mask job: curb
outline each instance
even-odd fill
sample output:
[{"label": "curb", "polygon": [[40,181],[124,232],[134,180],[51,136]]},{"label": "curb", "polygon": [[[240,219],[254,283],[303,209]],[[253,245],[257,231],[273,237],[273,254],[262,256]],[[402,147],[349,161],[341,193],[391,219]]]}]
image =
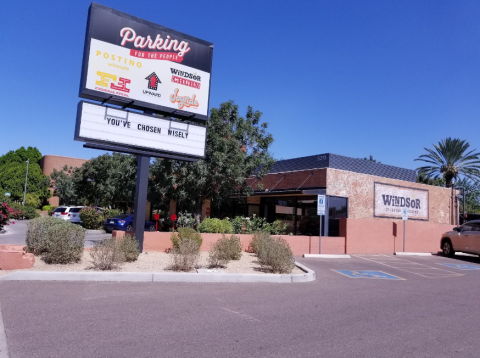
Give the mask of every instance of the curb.
[{"label": "curb", "polygon": [[398,256],[432,256],[432,253],[428,253],[412,252],[395,252],[394,254]]},{"label": "curb", "polygon": [[49,281],[94,281],[135,282],[178,282],[201,283],[211,283],[216,282],[235,283],[246,282],[255,283],[259,282],[276,283],[294,283],[315,281],[316,276],[314,271],[299,263],[294,264],[306,273],[300,274],[239,274],[217,273],[173,273],[169,272],[163,273],[147,272],[149,273],[137,272],[65,272],[43,271],[17,271],[3,277],[0,281],[22,281],[26,280]]},{"label": "curb", "polygon": [[91,234],[108,234],[104,231],[106,230],[101,229],[103,230],[96,230],[88,229],[87,228],[86,233]]},{"label": "curb", "polygon": [[306,258],[325,258],[334,259],[341,258],[345,259],[347,258],[351,258],[351,256],[346,254],[304,254],[303,257]]}]

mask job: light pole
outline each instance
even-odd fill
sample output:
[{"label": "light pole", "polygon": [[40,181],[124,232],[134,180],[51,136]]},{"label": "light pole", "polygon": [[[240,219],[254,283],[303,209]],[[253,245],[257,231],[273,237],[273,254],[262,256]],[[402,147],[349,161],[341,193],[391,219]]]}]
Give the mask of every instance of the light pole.
[{"label": "light pole", "polygon": [[89,178],[88,177],[87,182],[92,182],[94,183],[95,191],[95,207],[98,207],[98,199],[97,192],[96,183],[95,179],[91,179]]},{"label": "light pole", "polygon": [[28,170],[29,164],[29,160],[28,158],[26,162],[27,164],[26,176],[25,180],[24,191],[23,201],[22,205],[24,206],[25,204],[26,190],[27,184]]}]

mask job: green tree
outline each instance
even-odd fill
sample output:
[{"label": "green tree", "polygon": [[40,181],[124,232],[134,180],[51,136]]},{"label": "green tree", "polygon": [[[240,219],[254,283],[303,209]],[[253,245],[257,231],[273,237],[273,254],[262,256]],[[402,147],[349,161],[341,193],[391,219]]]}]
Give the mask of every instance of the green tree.
[{"label": "green tree", "polygon": [[[464,178],[459,180],[455,183],[455,187],[463,187],[465,190],[465,209],[466,213],[480,213],[480,181],[471,181]],[[460,200],[460,211],[463,211],[463,202],[464,201]],[[462,191],[459,192],[462,193]]]},{"label": "green tree", "polygon": [[125,208],[128,206],[132,207],[134,199],[136,181],[137,163],[137,158],[133,155],[127,155],[119,153],[101,155],[85,163],[73,173],[73,177],[76,194],[78,198],[86,203],[93,204],[98,200],[98,205],[105,207],[109,205],[116,208]]},{"label": "green tree", "polygon": [[11,201],[23,201],[23,197],[27,165],[26,161],[29,160],[28,176],[27,181],[27,192],[35,195],[39,197],[41,201],[44,201],[52,195],[48,189],[49,178],[42,173],[39,163],[42,156],[37,148],[28,147],[27,149],[22,147],[15,151],[11,151],[0,157],[0,192],[2,196],[4,192],[11,192]]},{"label": "green tree", "polygon": [[417,176],[416,181],[418,183],[430,185],[435,186],[445,187],[445,181],[443,177],[431,178],[427,178],[423,172],[417,172]]},{"label": "green tree", "polygon": [[424,148],[428,154],[423,154],[414,161],[422,161],[430,164],[417,168],[418,172],[423,174],[427,178],[437,178],[441,175],[444,179],[447,187],[451,187],[454,179],[461,175],[473,181],[480,179],[480,162],[479,153],[474,150],[469,150],[470,144],[463,140],[448,137],[437,144],[433,144],[434,149]]},{"label": "green tree", "polygon": [[262,113],[248,107],[245,118],[239,115],[238,106],[230,101],[221,104],[219,108],[212,108],[207,126],[206,159],[195,162],[176,162],[169,160],[157,160],[152,169],[151,176],[157,178],[158,185],[155,192],[165,195],[169,194],[180,203],[184,203],[194,208],[196,214],[200,214],[203,201],[207,199],[212,199],[215,206],[220,206],[233,195],[250,195],[253,190],[247,183],[246,179],[253,175],[260,179],[265,175],[275,162],[269,152],[269,148],[273,141],[271,134],[267,133],[268,123],[260,122]]},{"label": "green tree", "polygon": [[378,163],[382,163],[374,159],[372,155],[370,155],[368,159],[367,157],[363,158],[364,160],[373,162]]},{"label": "green tree", "polygon": [[50,177],[53,181],[51,185],[54,189],[54,195],[58,196],[60,200],[60,204],[72,205],[73,204],[80,204],[81,200],[79,199],[78,194],[76,189],[75,174],[79,169],[69,168],[65,165],[63,169],[58,172],[54,167],[53,172]]}]

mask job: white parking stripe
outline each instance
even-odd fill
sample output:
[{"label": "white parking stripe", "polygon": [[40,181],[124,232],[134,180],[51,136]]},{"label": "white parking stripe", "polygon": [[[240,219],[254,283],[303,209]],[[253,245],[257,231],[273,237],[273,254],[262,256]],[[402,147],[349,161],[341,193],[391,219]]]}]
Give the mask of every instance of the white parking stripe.
[{"label": "white parking stripe", "polygon": [[1,304],[0,306],[0,358],[8,358],[9,356],[7,343],[5,330],[1,308]]},{"label": "white parking stripe", "polygon": [[443,278],[452,277],[463,276],[463,274],[442,269],[414,262],[385,255],[353,255],[359,258],[399,270],[407,272],[420,276],[428,278]]}]

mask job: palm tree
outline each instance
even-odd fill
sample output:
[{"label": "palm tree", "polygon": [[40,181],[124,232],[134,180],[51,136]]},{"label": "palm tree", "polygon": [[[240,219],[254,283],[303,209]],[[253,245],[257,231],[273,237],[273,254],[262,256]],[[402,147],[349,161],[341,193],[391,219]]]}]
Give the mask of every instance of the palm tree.
[{"label": "palm tree", "polygon": [[452,180],[457,178],[459,174],[471,180],[475,181],[480,179],[480,154],[474,150],[467,151],[470,146],[466,141],[455,138],[448,137],[437,144],[433,144],[435,150],[424,148],[428,153],[422,155],[414,161],[422,161],[432,164],[417,168],[418,173],[423,175],[427,178],[438,178],[441,173],[448,188],[452,186]]}]

